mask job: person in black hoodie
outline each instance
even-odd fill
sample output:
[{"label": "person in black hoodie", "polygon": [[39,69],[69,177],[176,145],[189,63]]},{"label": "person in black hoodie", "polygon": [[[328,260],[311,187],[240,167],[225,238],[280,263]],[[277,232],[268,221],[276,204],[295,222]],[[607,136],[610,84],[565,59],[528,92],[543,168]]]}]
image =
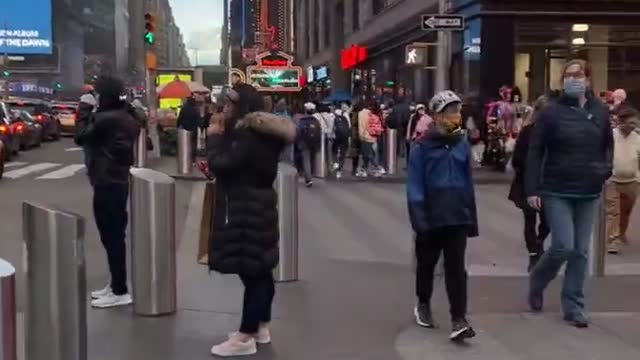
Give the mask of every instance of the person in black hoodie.
[{"label": "person in black hoodie", "polygon": [[225,119],[211,126],[207,146],[209,171],[216,177],[215,215],[209,249],[209,265],[211,270],[226,274],[238,274],[245,287],[241,324],[238,332],[231,334],[227,341],[212,347],[211,354],[218,356],[235,356],[256,354],[256,343],[269,343],[271,338],[268,326],[271,319],[271,307],[275,292],[272,270],[278,265],[279,252],[278,248],[279,234],[277,196],[273,186],[277,173],[279,157],[284,148],[295,140],[296,130],[294,123],[285,117],[263,112],[262,98],[254,87],[243,83],[226,92]]},{"label": "person in black hoodie", "polygon": [[[524,187],[524,181],[526,170],[526,162],[530,139],[531,135],[536,119],[547,104],[547,97],[540,97],[534,105],[534,109],[529,115],[522,128],[517,139],[512,157],[512,165],[515,172],[515,176],[512,182],[509,194],[509,198],[518,208],[522,210],[524,217],[524,235],[526,247],[529,253],[529,257],[528,272],[532,269],[538,261],[544,252],[544,241],[549,234],[549,229],[543,211],[539,211],[530,207],[527,203]],[[538,224],[538,228],[536,232],[536,224]]]},{"label": "person in black hoodie", "polygon": [[543,291],[556,276],[563,264],[567,262],[562,294],[562,306],[565,320],[572,325],[581,328],[588,326],[588,318],[585,312],[585,297],[584,292],[594,219],[604,183],[612,175],[613,140],[608,111],[600,99],[596,98],[591,90],[591,70],[585,60],[571,60],[563,67],[563,93],[558,100],[550,103],[540,114],[532,133],[527,158],[525,178],[525,188],[528,204],[539,211],[543,204],[551,232],[551,246],[531,271],[528,301],[532,311],[543,311]]},{"label": "person in black hoodie", "polygon": [[91,293],[93,307],[104,308],[132,304],[132,299],[127,287],[125,234],[128,220],[127,207],[129,184],[129,170],[133,162],[133,148],[140,131],[141,123],[129,114],[129,107],[123,95],[125,91],[123,82],[118,79],[106,76],[98,79],[96,83],[96,91],[98,95],[98,106],[96,112],[82,111],[77,123],[76,143],[88,149],[88,176],[94,191],[93,198],[93,211],[100,238],[106,250],[111,277],[110,283],[103,289]]}]

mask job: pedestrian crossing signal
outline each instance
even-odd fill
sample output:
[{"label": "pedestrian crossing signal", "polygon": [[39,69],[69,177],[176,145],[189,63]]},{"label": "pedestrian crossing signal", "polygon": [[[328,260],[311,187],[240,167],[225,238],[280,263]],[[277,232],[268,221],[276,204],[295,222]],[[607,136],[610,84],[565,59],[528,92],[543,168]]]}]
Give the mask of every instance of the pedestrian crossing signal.
[{"label": "pedestrian crossing signal", "polygon": [[156,21],[154,16],[150,13],[146,13],[145,16],[145,29],[144,40],[148,45],[152,45],[155,43],[156,37],[155,33],[156,31]]}]

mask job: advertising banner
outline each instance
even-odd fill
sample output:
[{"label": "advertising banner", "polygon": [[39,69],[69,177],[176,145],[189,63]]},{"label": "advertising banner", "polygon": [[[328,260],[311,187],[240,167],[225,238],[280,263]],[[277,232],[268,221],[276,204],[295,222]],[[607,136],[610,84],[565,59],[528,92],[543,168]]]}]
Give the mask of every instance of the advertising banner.
[{"label": "advertising banner", "polygon": [[18,1],[2,0],[2,10],[0,10],[0,54],[18,55],[33,54],[52,54],[53,49],[52,26],[52,17],[51,0],[22,0]]}]

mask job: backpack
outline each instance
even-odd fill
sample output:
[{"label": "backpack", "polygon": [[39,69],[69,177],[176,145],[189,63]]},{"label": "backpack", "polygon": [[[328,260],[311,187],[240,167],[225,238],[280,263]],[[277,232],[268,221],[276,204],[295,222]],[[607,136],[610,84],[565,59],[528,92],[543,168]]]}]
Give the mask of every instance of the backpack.
[{"label": "backpack", "polygon": [[298,136],[301,141],[308,149],[312,150],[316,150],[320,147],[322,139],[322,128],[320,123],[315,117],[311,116],[307,116],[300,119],[298,129],[299,129]]},{"label": "backpack", "polygon": [[346,141],[350,136],[350,126],[348,120],[342,115],[336,115],[334,125],[334,129],[336,140],[341,141]]},{"label": "backpack", "polygon": [[368,127],[367,131],[368,129],[369,134],[373,137],[379,137],[383,132],[384,131],[380,117],[372,113],[369,118]]}]

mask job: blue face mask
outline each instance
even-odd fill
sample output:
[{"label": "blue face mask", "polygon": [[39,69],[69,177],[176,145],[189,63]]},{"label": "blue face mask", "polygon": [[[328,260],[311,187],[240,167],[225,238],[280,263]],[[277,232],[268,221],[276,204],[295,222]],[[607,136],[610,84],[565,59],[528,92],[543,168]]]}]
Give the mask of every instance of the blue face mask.
[{"label": "blue face mask", "polygon": [[568,96],[574,98],[579,98],[586,93],[586,84],[585,80],[572,78],[568,78],[564,80],[564,93]]}]

